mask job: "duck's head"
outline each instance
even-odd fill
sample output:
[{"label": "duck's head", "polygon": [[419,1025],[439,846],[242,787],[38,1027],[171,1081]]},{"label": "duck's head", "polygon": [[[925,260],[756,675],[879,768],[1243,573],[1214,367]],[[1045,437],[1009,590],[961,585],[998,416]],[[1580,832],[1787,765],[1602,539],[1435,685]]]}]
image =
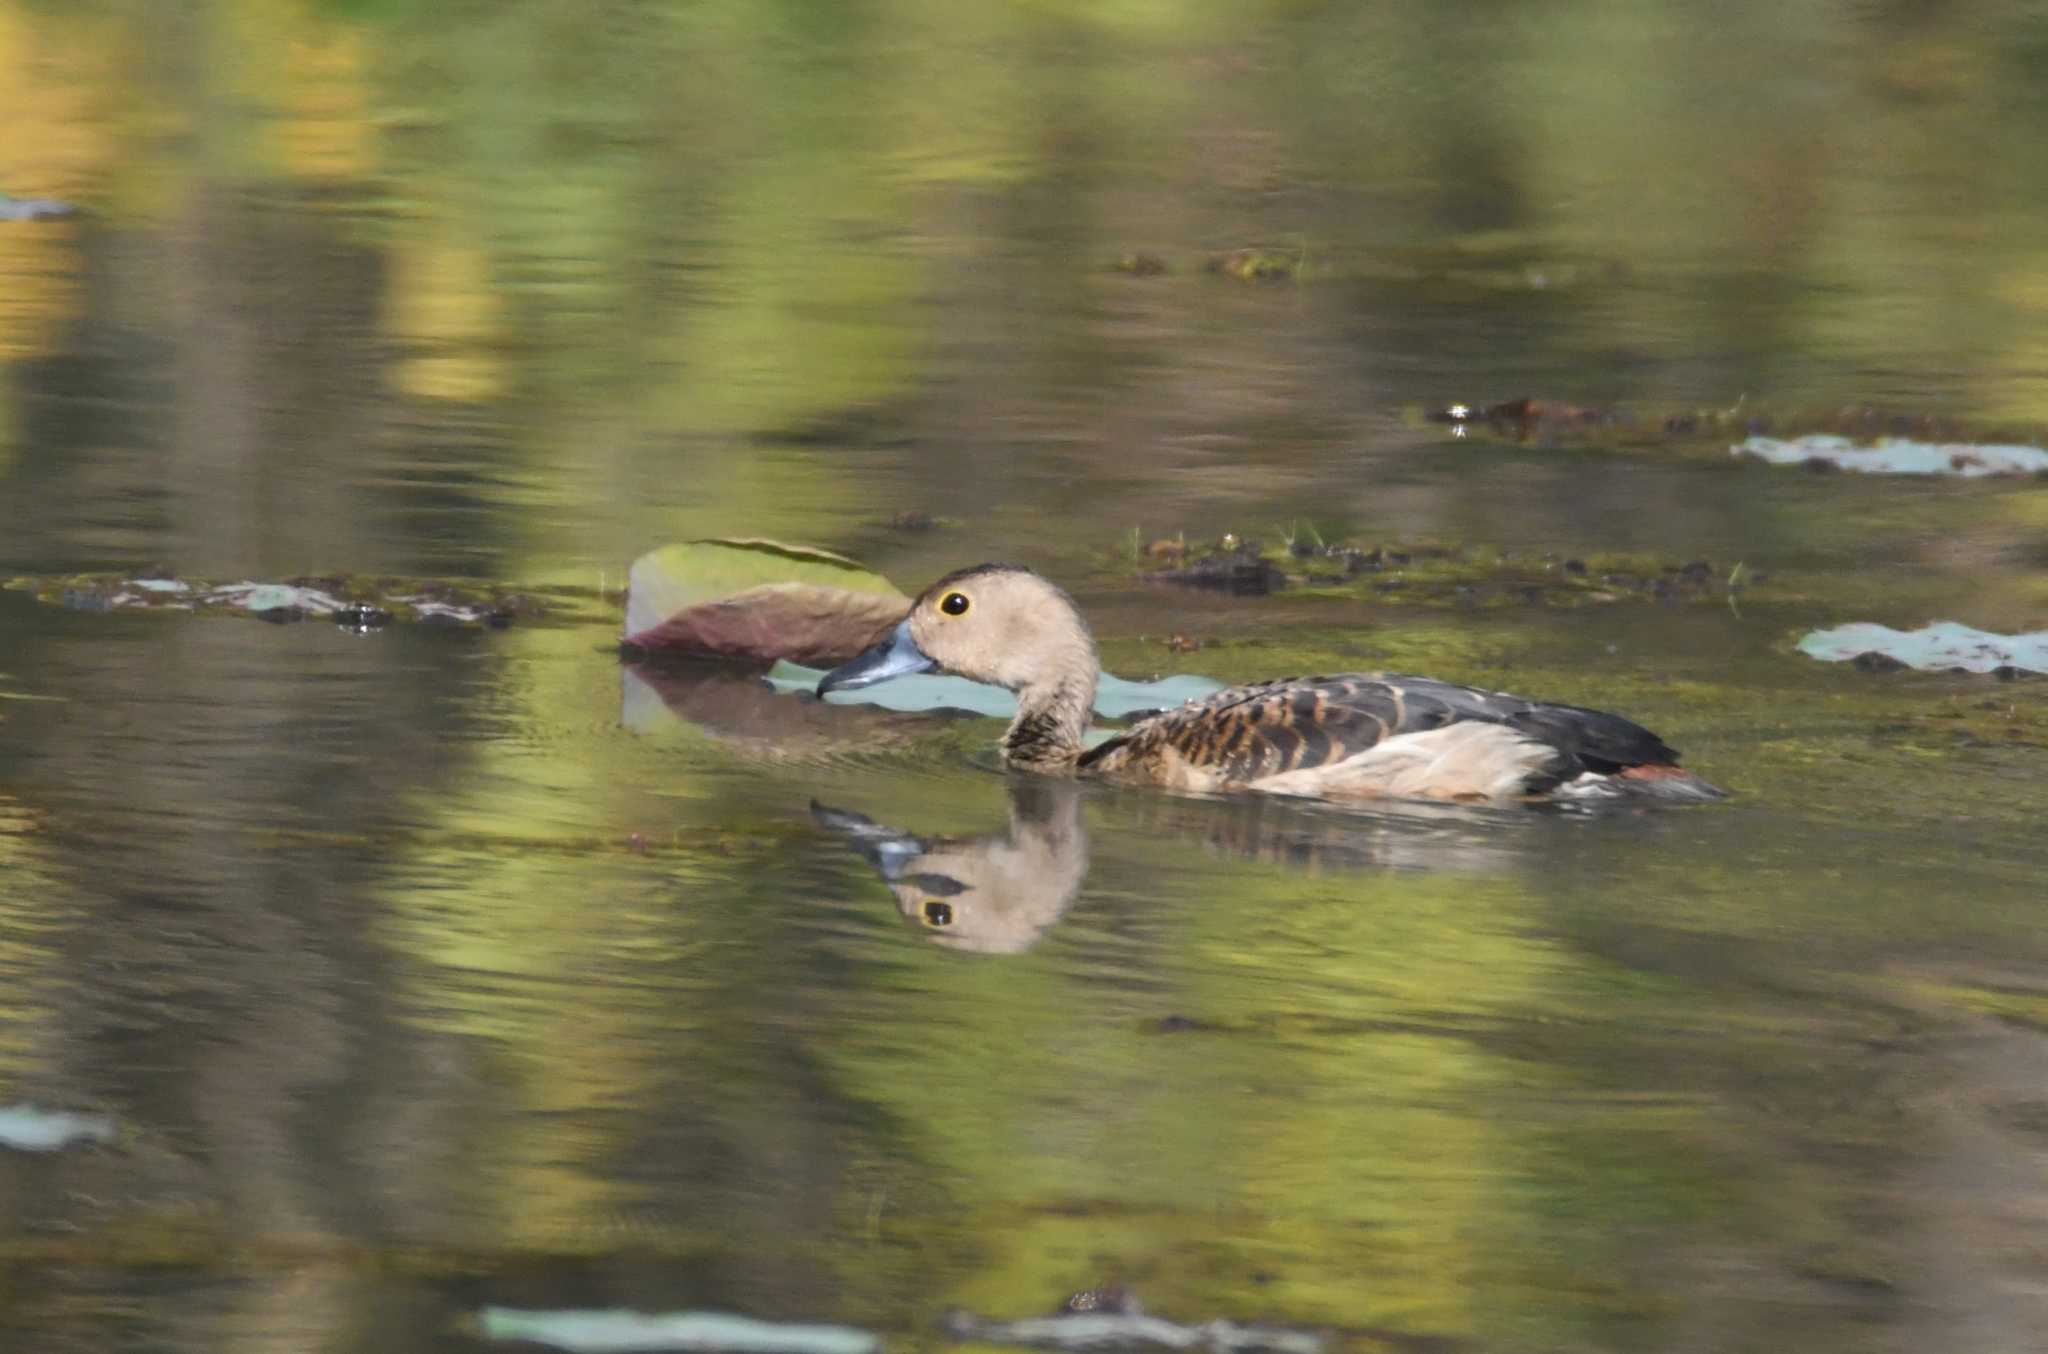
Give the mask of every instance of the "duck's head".
[{"label": "duck's head", "polygon": [[933,943],[963,951],[1006,954],[1024,952],[1067,911],[1088,871],[1089,842],[1080,811],[1081,794],[1075,781],[1021,776],[1010,781],[1010,821],[1007,832],[969,838],[929,839],[884,826],[860,814],[811,802],[813,820],[848,839],[875,867],[902,911]]},{"label": "duck's head", "polygon": [[932,671],[949,673],[1016,691],[1027,708],[1035,697],[1077,691],[1084,711],[1092,698],[1097,676],[1095,648],[1085,622],[1066,592],[1023,566],[990,563],[951,573],[926,589],[891,633],[867,652],[826,674],[817,685],[818,694],[864,687],[910,674]]}]

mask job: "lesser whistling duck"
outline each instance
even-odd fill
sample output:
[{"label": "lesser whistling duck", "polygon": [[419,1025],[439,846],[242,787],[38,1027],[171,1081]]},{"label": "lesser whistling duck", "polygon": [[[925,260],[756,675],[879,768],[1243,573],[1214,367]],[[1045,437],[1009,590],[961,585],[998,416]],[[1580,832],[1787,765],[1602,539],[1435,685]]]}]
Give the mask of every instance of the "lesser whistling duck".
[{"label": "lesser whistling duck", "polygon": [[1070,596],[1022,565],[983,564],[949,574],[924,591],[885,640],[821,678],[817,693],[858,688],[919,672],[943,671],[1015,691],[1020,707],[1001,744],[1005,764],[1024,771],[1101,777],[1200,792],[1243,790],[1326,797],[1381,796],[1478,800],[1644,794],[1667,800],[1711,800],[1723,793],[1678,765],[1678,754],[1649,730],[1616,715],[1409,675],[1365,674],[1284,678],[1234,687],[1150,716],[1092,749],[1083,744],[1100,669],[1090,631]]}]

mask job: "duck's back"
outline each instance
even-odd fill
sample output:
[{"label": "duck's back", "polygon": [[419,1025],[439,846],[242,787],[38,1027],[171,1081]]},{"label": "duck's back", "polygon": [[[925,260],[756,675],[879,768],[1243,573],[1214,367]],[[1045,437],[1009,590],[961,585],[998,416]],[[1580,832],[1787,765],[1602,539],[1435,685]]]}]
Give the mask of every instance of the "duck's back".
[{"label": "duck's back", "polygon": [[1445,798],[1494,798],[1545,793],[1564,785],[1612,779],[1689,797],[1714,797],[1713,788],[1677,768],[1677,753],[1650,731],[1616,715],[1414,676],[1355,674],[1281,679],[1236,687],[1155,715],[1082,757],[1080,771],[1195,790],[1250,788],[1306,794],[1380,794]]}]

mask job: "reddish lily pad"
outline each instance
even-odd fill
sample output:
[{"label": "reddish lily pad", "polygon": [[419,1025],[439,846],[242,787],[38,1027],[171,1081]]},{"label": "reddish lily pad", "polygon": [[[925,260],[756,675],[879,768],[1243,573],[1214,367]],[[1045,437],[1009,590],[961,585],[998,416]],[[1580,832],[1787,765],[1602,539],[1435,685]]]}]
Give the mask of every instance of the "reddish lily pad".
[{"label": "reddish lily pad", "polygon": [[815,665],[833,665],[857,654],[879,640],[907,611],[911,600],[883,578],[853,561],[828,551],[755,539],[696,540],[651,551],[634,562],[629,577],[624,643],[637,650],[764,662],[783,659]]}]

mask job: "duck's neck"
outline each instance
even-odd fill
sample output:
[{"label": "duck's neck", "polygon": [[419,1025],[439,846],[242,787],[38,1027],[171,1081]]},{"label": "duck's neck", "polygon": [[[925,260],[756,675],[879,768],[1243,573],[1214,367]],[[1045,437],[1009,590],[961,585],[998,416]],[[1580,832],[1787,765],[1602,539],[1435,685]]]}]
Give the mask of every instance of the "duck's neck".
[{"label": "duck's neck", "polygon": [[1083,736],[1092,713],[1096,682],[1093,670],[1084,675],[1077,673],[1018,691],[1019,709],[1001,744],[1006,763],[1020,769],[1053,773],[1071,771],[1083,751]]}]

